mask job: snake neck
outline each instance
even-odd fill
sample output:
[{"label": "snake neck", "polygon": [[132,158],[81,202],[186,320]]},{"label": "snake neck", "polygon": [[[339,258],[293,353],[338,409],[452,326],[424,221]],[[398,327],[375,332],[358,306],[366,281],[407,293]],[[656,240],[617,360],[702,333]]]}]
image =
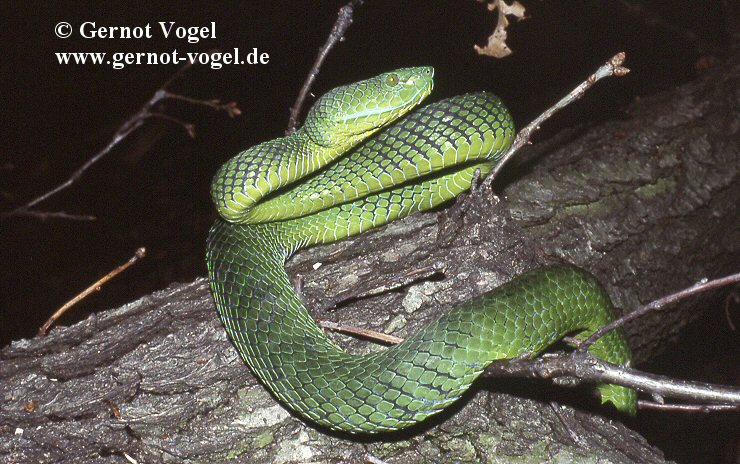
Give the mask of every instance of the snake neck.
[{"label": "snake neck", "polygon": [[220,216],[229,222],[242,223],[249,222],[248,211],[266,196],[314,172],[344,153],[348,148],[349,142],[327,146],[316,143],[302,128],[291,135],[263,142],[240,153],[232,158],[219,169],[211,185],[211,196]]},{"label": "snake neck", "polygon": [[429,67],[401,68],[363,81],[336,88],[319,98],[311,108],[303,126],[291,135],[267,141],[240,153],[225,163],[216,174],[211,185],[211,197],[221,217],[232,223],[250,223],[249,210],[263,198],[327,165],[359,143],[407,113],[429,94],[433,86],[433,69]]},{"label": "snake neck", "polygon": [[[450,199],[450,192],[459,193],[469,185],[468,176],[478,168],[483,177],[513,140],[515,131],[508,112],[499,98],[492,94],[480,92],[458,96],[422,107],[385,129],[325,167],[320,172],[282,190],[276,195],[272,195],[245,211],[242,223],[271,222],[303,217],[340,204],[358,201],[368,210],[352,220],[365,231],[371,222],[375,225],[404,215],[407,204],[428,203],[425,196],[412,192],[412,184],[419,184],[436,176],[444,178],[427,184],[436,189],[443,184],[450,188],[440,194],[446,199]],[[387,200],[380,200],[389,207],[377,209],[378,214],[369,214],[375,209],[371,204],[358,199],[376,193],[383,196],[388,189],[394,189],[401,195],[387,195]],[[344,224],[346,215],[354,215],[352,207],[337,219]],[[333,232],[320,240],[324,244],[329,237],[340,237]],[[433,174],[440,171],[447,171],[449,175]],[[409,185],[404,191],[399,190],[404,183]],[[434,203],[438,205],[440,198],[435,197]],[[415,209],[412,205],[407,212]]]}]

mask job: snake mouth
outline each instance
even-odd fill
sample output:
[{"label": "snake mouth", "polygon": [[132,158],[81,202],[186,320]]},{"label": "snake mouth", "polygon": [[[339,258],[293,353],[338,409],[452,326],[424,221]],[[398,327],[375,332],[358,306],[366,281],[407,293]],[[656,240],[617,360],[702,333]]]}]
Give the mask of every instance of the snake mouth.
[{"label": "snake mouth", "polygon": [[373,107],[367,107],[360,111],[347,115],[341,119],[342,124],[355,125],[364,129],[357,132],[375,131],[409,112],[413,108],[417,106],[432,92],[434,85],[434,68],[430,66],[400,69],[393,72],[400,74],[409,73],[398,84],[402,86],[387,103]]}]

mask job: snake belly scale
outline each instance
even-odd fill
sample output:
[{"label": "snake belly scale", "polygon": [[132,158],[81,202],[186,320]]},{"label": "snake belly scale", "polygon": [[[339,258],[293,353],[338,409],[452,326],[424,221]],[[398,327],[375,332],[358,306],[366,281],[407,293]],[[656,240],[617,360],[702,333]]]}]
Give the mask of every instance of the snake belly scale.
[{"label": "snake belly scale", "polygon": [[[404,68],[332,90],[315,102],[303,126],[292,135],[264,142],[239,154],[223,165],[213,180],[211,194],[220,216],[213,225],[207,241],[207,261],[211,286],[219,315],[236,350],[268,389],[281,401],[302,416],[332,429],[353,433],[373,433],[404,428],[435,414],[459,398],[492,361],[541,351],[568,333],[582,339],[612,319],[612,303],[594,276],[570,265],[540,268],[461,305],[397,345],[376,353],[361,356],[348,354],[321,332],[295,293],[283,265],[299,248],[320,243],[329,243],[442,204],[469,188],[477,169],[484,176],[512,143],[515,132],[510,114],[497,96],[482,92],[453,97],[412,110],[432,91],[433,71],[432,67]],[[627,364],[631,355],[622,333],[612,331],[589,348],[596,356],[617,364]],[[597,386],[602,399],[629,413],[635,412],[636,396],[634,390],[612,385]]]}]

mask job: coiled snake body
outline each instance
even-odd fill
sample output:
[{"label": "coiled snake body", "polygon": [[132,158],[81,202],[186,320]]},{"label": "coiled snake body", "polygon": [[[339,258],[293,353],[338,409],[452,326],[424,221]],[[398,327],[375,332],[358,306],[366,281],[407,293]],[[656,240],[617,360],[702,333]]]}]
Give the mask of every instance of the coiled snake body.
[{"label": "coiled snake body", "polygon": [[[213,226],[206,245],[209,276],[218,312],[235,347],[260,380],[283,402],[304,417],[328,427],[353,433],[372,433],[403,428],[423,420],[455,401],[493,360],[540,352],[567,333],[583,338],[612,319],[612,305],[605,291],[590,274],[568,265],[538,269],[458,307],[398,345],[364,356],[349,355],[322,333],[298,298],[284,269],[284,262],[300,247],[339,240],[415,212],[433,208],[469,188],[477,168],[484,176],[513,140],[514,130],[510,115],[499,99],[488,93],[465,94],[409,111],[431,92],[433,69],[423,67],[401,69],[330,91],[314,104],[303,127],[292,135],[264,142],[235,156],[220,169],[212,183],[212,197],[221,217]],[[624,365],[631,356],[621,332],[611,332],[594,344],[589,351],[608,361]],[[635,391],[614,385],[599,385],[602,402],[611,402],[621,410],[635,412]],[[385,129],[352,151],[352,147],[387,125]]]}]

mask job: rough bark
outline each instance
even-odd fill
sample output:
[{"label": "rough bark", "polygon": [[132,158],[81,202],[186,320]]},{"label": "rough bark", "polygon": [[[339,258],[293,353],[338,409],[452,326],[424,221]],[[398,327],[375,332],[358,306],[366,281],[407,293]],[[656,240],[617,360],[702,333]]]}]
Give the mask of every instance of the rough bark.
[{"label": "rough bark", "polygon": [[[410,218],[355,239],[301,253],[289,266],[293,273],[305,276],[304,296],[310,308],[362,287],[363,295],[331,311],[315,310],[315,316],[405,336],[458,302],[496,286],[519,272],[553,261],[566,260],[590,269],[604,282],[618,307],[631,308],[701,279],[736,271],[740,248],[737,208],[740,128],[740,61],[737,57],[697,81],[631,105],[625,119],[582,129],[524,155],[525,160],[494,184],[502,193],[497,199],[485,193],[468,198],[460,207]],[[238,358],[215,315],[205,279],[191,283],[174,286],[124,306],[95,315],[71,327],[54,329],[47,338],[18,341],[0,351],[0,456],[3,462],[124,462],[129,457],[140,462],[222,462],[234,457],[241,462],[512,462],[663,462],[663,454],[622,423],[627,419],[587,399],[587,392],[543,387],[540,383],[486,380],[477,383],[469,394],[447,412],[410,431],[363,440],[317,430],[292,415],[264,390]],[[669,346],[681,329],[698,315],[705,300],[693,300],[627,327],[638,363]],[[339,336],[355,353],[380,348]]]}]

